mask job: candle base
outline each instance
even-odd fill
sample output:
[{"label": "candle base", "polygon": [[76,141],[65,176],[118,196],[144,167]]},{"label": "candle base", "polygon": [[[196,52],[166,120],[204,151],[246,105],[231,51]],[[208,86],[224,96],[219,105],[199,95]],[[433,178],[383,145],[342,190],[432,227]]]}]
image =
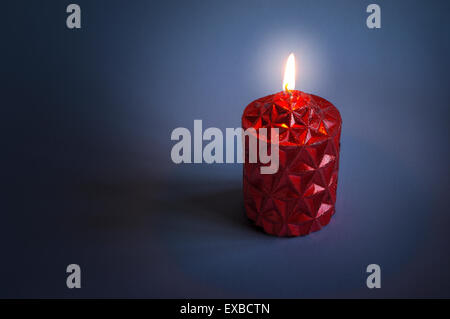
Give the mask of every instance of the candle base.
[{"label": "candle base", "polygon": [[[335,143],[331,140],[318,144],[309,146],[299,152],[298,147],[280,147],[280,167],[277,173],[264,175],[260,173],[261,163],[245,163],[243,184],[244,188],[244,201],[247,217],[263,228],[266,233],[282,237],[297,236],[302,236],[319,230],[328,224],[335,211],[338,169],[336,148],[332,145]],[[315,163],[312,159],[311,154],[321,161]]]}]

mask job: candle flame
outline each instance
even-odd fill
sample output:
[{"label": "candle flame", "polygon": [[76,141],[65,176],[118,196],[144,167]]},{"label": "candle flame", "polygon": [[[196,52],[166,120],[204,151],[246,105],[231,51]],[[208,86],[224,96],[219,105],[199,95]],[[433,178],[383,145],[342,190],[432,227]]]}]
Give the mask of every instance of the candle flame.
[{"label": "candle flame", "polygon": [[294,90],[295,88],[295,58],[293,53],[291,53],[288,58],[286,63],[284,76],[283,85],[283,90],[286,91]]}]

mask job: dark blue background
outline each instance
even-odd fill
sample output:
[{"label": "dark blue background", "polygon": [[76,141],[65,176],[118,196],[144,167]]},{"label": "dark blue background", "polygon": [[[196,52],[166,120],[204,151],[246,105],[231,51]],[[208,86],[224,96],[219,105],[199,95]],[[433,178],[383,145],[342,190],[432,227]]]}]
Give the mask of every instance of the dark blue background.
[{"label": "dark blue background", "polygon": [[[67,1],[21,1],[2,4],[1,93],[2,202],[0,228],[0,297],[285,297],[450,297],[449,126],[449,1],[376,1],[382,8],[382,29],[370,31],[366,26],[366,7],[373,1],[276,1],[272,0],[208,1],[76,1],[82,9],[82,30],[70,30],[65,27]],[[254,99],[281,90],[283,65],[290,51],[296,54],[298,66],[297,88],[330,99],[341,111],[343,124],[337,212],[328,227],[307,237],[287,239],[268,236],[251,226],[242,212],[241,164],[173,164],[170,158],[172,129],[181,126],[192,129],[194,119],[202,119],[205,127],[239,127],[243,108]],[[67,290],[65,267],[72,262],[82,266],[82,289]],[[370,290],[365,286],[367,264],[378,263],[382,270],[382,289]]]}]

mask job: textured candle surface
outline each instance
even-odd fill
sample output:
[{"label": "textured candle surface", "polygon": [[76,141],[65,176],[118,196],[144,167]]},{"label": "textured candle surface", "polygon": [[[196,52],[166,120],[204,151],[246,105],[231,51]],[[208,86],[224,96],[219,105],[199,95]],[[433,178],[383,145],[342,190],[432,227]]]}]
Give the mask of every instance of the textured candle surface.
[{"label": "textured candle surface", "polygon": [[268,233],[279,236],[302,236],[318,230],[329,223],[331,217],[335,212],[335,207],[338,173],[341,125],[342,121],[338,110],[328,101],[320,97],[294,90],[289,93],[281,92],[258,99],[249,104],[244,111],[242,122],[243,129],[275,128],[279,128],[279,171],[274,174],[260,174],[261,163],[249,163],[249,145],[245,142],[245,154],[246,158],[243,175],[244,201],[247,216]]}]

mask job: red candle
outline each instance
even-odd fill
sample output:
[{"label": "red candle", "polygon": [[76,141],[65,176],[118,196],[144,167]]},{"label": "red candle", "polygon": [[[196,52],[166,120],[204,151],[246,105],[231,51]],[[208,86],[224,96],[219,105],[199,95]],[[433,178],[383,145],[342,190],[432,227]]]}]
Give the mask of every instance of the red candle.
[{"label": "red candle", "polygon": [[[259,162],[249,164],[249,143],[245,143],[245,152],[246,160],[244,164],[243,177],[244,201],[247,216],[268,233],[279,236],[302,236],[318,230],[329,223],[331,217],[335,212],[335,208],[338,173],[341,126],[342,122],[339,111],[329,102],[321,97],[295,90],[295,63],[292,53],[286,65],[285,78],[282,91],[253,101],[245,109],[242,118],[242,126],[244,130],[266,128],[279,128],[279,170],[274,174],[262,174],[260,168],[267,165]],[[257,133],[259,143],[263,137]]]}]

